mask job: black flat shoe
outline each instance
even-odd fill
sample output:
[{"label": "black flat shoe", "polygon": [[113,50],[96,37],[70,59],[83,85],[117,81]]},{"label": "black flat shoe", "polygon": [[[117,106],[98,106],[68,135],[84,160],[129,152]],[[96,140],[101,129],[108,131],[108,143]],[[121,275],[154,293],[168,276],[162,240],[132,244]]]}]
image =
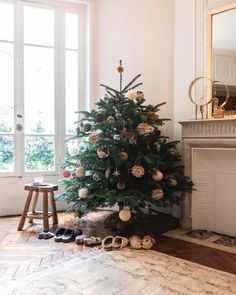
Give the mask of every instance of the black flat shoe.
[{"label": "black flat shoe", "polygon": [[44,239],[49,239],[54,237],[54,234],[50,232],[45,232],[44,235]]},{"label": "black flat shoe", "polygon": [[62,242],[64,243],[68,243],[74,241],[75,241],[75,239],[78,235],[82,235],[82,230],[78,228],[79,229],[72,229],[68,228],[68,230],[67,228],[63,236],[62,237]]},{"label": "black flat shoe", "polygon": [[38,235],[38,239],[44,239],[44,236],[45,232],[40,232]]},{"label": "black flat shoe", "polygon": [[57,229],[56,233],[55,231],[54,240],[56,242],[62,242],[62,238],[65,232],[66,232],[66,228],[60,228],[58,229]]}]

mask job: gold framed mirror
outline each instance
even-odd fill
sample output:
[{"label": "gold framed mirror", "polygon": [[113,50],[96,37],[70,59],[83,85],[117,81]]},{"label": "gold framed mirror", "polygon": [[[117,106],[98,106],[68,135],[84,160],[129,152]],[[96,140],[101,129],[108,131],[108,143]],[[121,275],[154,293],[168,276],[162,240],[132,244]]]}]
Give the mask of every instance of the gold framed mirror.
[{"label": "gold framed mirror", "polygon": [[[225,115],[230,117],[232,116],[236,116],[236,32],[236,1],[233,3],[227,4],[208,11],[207,18],[207,77],[210,77],[214,81],[219,81],[226,85],[229,91],[229,100],[224,106]],[[219,105],[223,104],[226,96],[225,87],[218,82],[214,95],[219,101]],[[212,117],[213,111],[213,105],[210,105],[208,109],[208,117]]]}]

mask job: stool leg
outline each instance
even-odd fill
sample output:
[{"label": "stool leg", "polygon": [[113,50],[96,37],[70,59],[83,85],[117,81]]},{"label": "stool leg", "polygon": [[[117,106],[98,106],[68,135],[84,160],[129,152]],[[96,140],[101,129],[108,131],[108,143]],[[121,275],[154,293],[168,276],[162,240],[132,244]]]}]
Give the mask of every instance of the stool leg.
[{"label": "stool leg", "polygon": [[58,220],[56,206],[54,196],[53,190],[51,193],[50,191],[50,198],[51,204],[52,214],[53,224],[58,224]]},{"label": "stool leg", "polygon": [[[35,213],[35,210],[37,205],[39,193],[37,190],[35,193],[34,191],[34,196],[32,208],[32,213]],[[29,221],[29,223],[33,223],[33,218],[30,218]]]},{"label": "stool leg", "polygon": [[46,232],[50,231],[49,230],[48,214],[48,194],[47,192],[43,192],[43,230]]},{"label": "stool leg", "polygon": [[25,205],[21,218],[19,223],[18,228],[17,230],[20,231],[22,230],[25,222],[26,217],[28,212],[32,197],[33,192],[31,189],[28,194],[28,195]]}]

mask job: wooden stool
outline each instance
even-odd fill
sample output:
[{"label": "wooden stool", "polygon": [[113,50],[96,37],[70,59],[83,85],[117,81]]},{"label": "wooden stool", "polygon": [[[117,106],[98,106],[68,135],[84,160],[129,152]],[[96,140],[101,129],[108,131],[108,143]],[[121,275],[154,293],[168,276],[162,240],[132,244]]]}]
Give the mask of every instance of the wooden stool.
[{"label": "wooden stool", "polygon": [[[56,206],[54,196],[54,191],[58,191],[58,186],[53,184],[48,184],[44,186],[39,186],[31,184],[26,184],[24,189],[28,191],[29,191],[28,195],[22,215],[18,226],[18,231],[22,231],[26,218],[29,218],[29,222],[32,223],[34,218],[35,219],[43,219],[43,231],[47,232],[48,230],[49,232],[49,217],[51,217],[52,215],[53,224],[57,224],[58,222]],[[44,194],[43,195],[43,211],[37,211],[35,210],[37,205],[39,194],[40,193]],[[48,211],[48,193],[49,193],[49,195],[51,206],[51,212]],[[32,207],[32,211],[29,211],[29,209],[33,195],[34,193],[34,197]]]}]

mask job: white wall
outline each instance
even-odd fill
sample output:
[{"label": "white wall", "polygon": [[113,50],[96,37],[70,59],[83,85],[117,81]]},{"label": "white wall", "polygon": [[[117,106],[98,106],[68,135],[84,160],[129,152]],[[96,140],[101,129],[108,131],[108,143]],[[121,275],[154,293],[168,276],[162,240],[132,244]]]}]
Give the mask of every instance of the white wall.
[{"label": "white wall", "polygon": [[[104,93],[103,89],[99,87],[100,82],[119,89],[119,76],[116,69],[121,58],[125,67],[124,78],[124,83],[128,83],[136,74],[141,74],[140,82],[144,83],[143,87],[139,89],[144,92],[147,103],[156,104],[166,101],[167,105],[163,106],[160,113],[160,117],[173,118],[173,107],[174,63],[173,59],[174,47],[174,0],[94,0],[95,21],[94,24],[95,40],[94,55],[95,64],[94,68],[95,78],[95,94],[94,101],[100,99]],[[173,137],[173,122],[168,122],[164,128],[163,133],[168,136]]]},{"label": "white wall", "polygon": [[174,135],[176,139],[181,140],[181,125],[177,122],[192,119],[194,118],[194,107],[188,98],[188,88],[190,83],[195,77],[196,64],[195,63],[195,42],[196,38],[195,33],[195,0],[175,0],[175,23],[174,30],[175,34],[174,53],[174,121]]}]

